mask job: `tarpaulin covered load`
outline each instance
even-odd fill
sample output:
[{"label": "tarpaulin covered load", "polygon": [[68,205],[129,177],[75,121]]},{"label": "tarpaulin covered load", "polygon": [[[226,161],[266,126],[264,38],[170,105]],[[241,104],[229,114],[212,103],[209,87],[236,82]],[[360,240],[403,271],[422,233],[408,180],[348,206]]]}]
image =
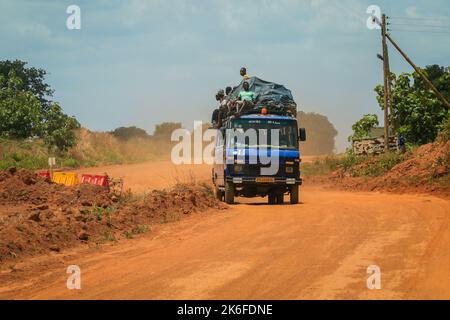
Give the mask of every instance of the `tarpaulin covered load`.
[{"label": "tarpaulin covered load", "polygon": [[[253,77],[246,81],[250,86],[250,91],[254,91],[256,95],[255,104],[258,107],[266,107],[270,109],[283,109],[296,110],[297,106],[293,98],[291,91],[286,88],[282,85],[276,84],[277,83],[268,82],[256,77]],[[239,86],[235,87],[230,95],[230,99],[232,100],[238,97],[240,91],[243,91],[243,81]]]}]

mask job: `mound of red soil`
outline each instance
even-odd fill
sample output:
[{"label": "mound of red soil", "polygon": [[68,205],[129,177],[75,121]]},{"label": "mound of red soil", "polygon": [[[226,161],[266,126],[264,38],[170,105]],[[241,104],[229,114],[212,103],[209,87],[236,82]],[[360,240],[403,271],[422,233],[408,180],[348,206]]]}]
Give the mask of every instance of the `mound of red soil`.
[{"label": "mound of red soil", "polygon": [[88,184],[83,184],[71,187],[55,184],[38,176],[31,171],[10,169],[0,172],[0,262],[12,259],[61,250],[82,243],[99,243],[116,240],[125,237],[129,238],[146,231],[151,223],[164,223],[179,219],[184,215],[205,210],[209,208],[225,208],[222,204],[216,201],[210,189],[206,186],[180,185],[169,191],[154,191],[144,197],[136,197],[128,193],[122,197],[117,197],[104,188]]},{"label": "mound of red soil", "polygon": [[55,205],[63,207],[64,206],[93,205],[94,203],[100,206],[106,206],[112,203],[111,194],[104,188],[98,186],[87,184],[81,184],[74,187],[66,187],[62,185],[53,183],[38,176],[32,171],[22,169],[18,171],[13,167],[6,171],[0,171],[0,204],[13,204],[11,205],[25,204],[39,206],[44,204],[48,206]]},{"label": "mound of red soil", "polygon": [[[442,142],[437,141],[433,143],[421,146],[404,161],[397,165],[380,177],[371,178],[367,177],[352,177],[341,169],[334,172],[329,176],[325,177],[311,177],[306,180],[314,183],[330,184],[348,190],[375,191],[387,191],[401,193],[431,193],[444,198],[450,198],[449,172],[450,166],[450,141]],[[361,168],[369,166],[375,162],[377,158],[373,158],[359,165]]]},{"label": "mound of red soil", "polygon": [[392,168],[384,177],[387,179],[393,179],[406,176],[420,178],[420,180],[431,178],[435,178],[447,175],[449,173],[450,159],[450,141],[444,142],[446,143],[437,142],[421,146],[414,153],[412,157]]}]

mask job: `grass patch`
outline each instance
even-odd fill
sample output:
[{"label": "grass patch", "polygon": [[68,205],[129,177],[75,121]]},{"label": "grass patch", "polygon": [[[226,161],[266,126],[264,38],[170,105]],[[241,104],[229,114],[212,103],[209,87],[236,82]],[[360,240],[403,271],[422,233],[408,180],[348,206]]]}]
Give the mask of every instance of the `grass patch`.
[{"label": "grass patch", "polygon": [[148,232],[149,231],[149,227],[146,225],[140,225],[138,226],[137,226],[130,231],[125,231],[124,234],[127,239],[132,239],[137,235],[143,234]]},{"label": "grass patch", "polygon": [[0,169],[5,169],[12,167],[23,168],[33,170],[46,169],[48,166],[48,157],[56,157],[56,168],[74,168],[113,164],[137,163],[145,161],[169,159],[171,149],[173,144],[170,140],[170,137],[159,137],[137,138],[126,140],[121,140],[106,132],[92,132],[85,129],[76,130],[77,145],[73,148],[66,152],[58,152],[50,154],[48,148],[41,139],[27,139],[15,140],[0,136]]},{"label": "grass patch", "polygon": [[118,242],[118,241],[114,234],[110,232],[104,232],[101,237],[100,239],[100,243],[114,242],[114,243]]},{"label": "grass patch", "polygon": [[306,176],[320,176],[327,175],[339,169],[340,169],[354,177],[376,177],[384,174],[398,164],[402,162],[406,159],[407,155],[391,152],[379,155],[373,155],[357,156],[352,153],[347,153],[342,155],[328,156],[325,158],[316,160],[312,163],[306,163],[302,164],[302,174]]},{"label": "grass patch", "polygon": [[168,212],[164,214],[161,219],[161,223],[164,224],[172,222],[179,221],[181,218],[181,213],[177,212]]},{"label": "grass patch", "polygon": [[365,162],[361,162],[361,166],[351,167],[348,169],[353,177],[362,177],[366,176],[371,177],[376,177],[380,176],[384,174],[390,170],[395,166],[405,160],[405,155],[396,153],[387,153],[376,156],[368,156]]}]

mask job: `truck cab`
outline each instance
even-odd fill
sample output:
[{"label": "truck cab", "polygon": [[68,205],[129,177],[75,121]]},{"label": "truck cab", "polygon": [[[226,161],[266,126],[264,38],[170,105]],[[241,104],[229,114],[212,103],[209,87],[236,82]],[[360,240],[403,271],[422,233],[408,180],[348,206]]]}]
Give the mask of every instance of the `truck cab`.
[{"label": "truck cab", "polygon": [[306,141],[306,131],[302,128],[298,129],[297,118],[290,116],[263,113],[261,114],[250,114],[230,119],[226,123],[218,132],[215,146],[216,160],[212,172],[212,178],[215,188],[215,194],[217,198],[229,204],[234,204],[236,197],[268,197],[268,204],[283,204],[285,194],[290,194],[290,204],[297,204],[299,200],[299,187],[302,183],[300,172],[301,157],[300,159],[299,141]]}]

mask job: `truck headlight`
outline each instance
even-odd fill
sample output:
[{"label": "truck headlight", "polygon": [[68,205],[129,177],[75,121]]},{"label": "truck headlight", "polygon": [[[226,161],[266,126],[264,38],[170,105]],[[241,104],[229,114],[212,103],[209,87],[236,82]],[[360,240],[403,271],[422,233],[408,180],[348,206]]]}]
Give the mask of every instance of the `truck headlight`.
[{"label": "truck headlight", "polygon": [[243,183],[243,179],[239,177],[234,177],[233,179],[233,183],[236,184],[241,184]]}]

